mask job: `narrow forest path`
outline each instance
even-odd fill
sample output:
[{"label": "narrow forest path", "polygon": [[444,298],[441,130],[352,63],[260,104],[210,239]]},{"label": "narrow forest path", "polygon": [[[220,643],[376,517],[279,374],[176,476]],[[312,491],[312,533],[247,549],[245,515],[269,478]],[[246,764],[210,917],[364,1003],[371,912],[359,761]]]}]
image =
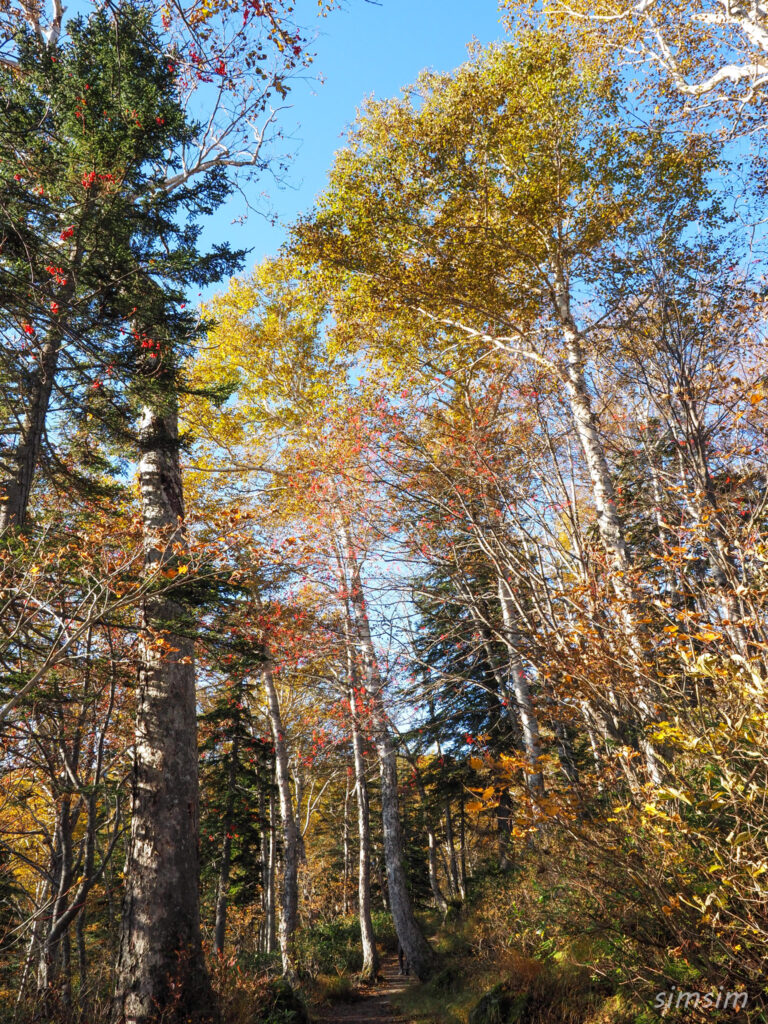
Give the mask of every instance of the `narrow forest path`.
[{"label": "narrow forest path", "polygon": [[388,956],[382,959],[380,970],[381,979],[377,985],[360,989],[360,997],[352,1003],[339,1003],[317,1009],[312,1014],[313,1020],[321,1024],[400,1024],[403,1020],[391,1004],[390,997],[401,991],[414,980],[413,976],[400,976],[398,972],[398,961],[396,956]]}]

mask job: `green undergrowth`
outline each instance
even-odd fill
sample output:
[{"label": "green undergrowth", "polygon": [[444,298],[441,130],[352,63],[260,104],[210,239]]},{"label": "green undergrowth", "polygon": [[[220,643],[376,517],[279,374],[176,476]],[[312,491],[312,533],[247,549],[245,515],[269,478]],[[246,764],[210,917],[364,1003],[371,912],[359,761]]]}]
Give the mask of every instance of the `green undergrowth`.
[{"label": "green undergrowth", "polygon": [[[294,947],[298,969],[302,979],[315,980],[324,976],[354,975],[362,969],[361,931],[358,917],[346,916],[331,921],[318,923],[309,928],[301,929],[296,937]],[[397,939],[391,915],[384,912],[376,912],[372,917],[377,946],[381,953],[391,953],[397,951]]]},{"label": "green undergrowth", "polygon": [[[361,935],[359,921],[354,915],[325,922],[301,930],[296,938],[295,947],[301,994],[310,1008],[315,1010],[332,1005],[353,1003],[361,998],[361,990],[364,986],[359,977],[362,965]],[[397,939],[391,915],[380,910],[372,915],[375,935],[380,956],[394,953],[397,949]]]},{"label": "green undergrowth", "polygon": [[664,914],[629,886],[622,860],[587,861],[582,850],[574,849],[552,832],[534,849],[523,852],[514,868],[505,872],[489,870],[472,881],[466,905],[433,931],[433,944],[440,958],[439,970],[426,984],[415,983],[393,997],[398,1012],[412,1024],[662,1024],[768,1024],[757,989],[746,1011],[659,1009],[661,993],[710,992],[718,987],[718,976],[703,966],[692,941],[670,940]]},{"label": "green undergrowth", "polygon": [[312,1007],[327,1005],[347,1004],[356,1002],[361,996],[360,989],[351,976],[347,975],[335,975],[331,976],[321,975],[311,983],[311,987],[305,986],[306,995]]},{"label": "green undergrowth", "polygon": [[589,970],[541,963],[535,960],[509,958],[495,963],[477,964],[468,956],[453,957],[427,984],[415,984],[394,996],[393,1000],[399,1012],[410,1021],[432,1024],[622,1024],[636,1019],[637,1014],[618,994],[612,993],[606,984],[591,977]]},{"label": "green undergrowth", "polygon": [[440,968],[428,983],[414,984],[392,997],[398,1012],[413,1024],[632,1024],[651,1024],[652,1019],[635,993],[621,986],[616,944],[600,932],[592,934],[582,915],[584,907],[560,871],[560,861],[555,857],[551,865],[537,854],[528,861],[507,872],[490,871],[475,880],[465,907],[452,915],[436,931],[432,942],[440,958]]}]

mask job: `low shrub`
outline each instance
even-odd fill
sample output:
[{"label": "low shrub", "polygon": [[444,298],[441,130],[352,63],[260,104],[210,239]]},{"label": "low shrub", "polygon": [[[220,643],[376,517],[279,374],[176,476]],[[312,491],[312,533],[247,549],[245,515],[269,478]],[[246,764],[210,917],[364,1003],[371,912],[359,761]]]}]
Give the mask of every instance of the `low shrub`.
[{"label": "low shrub", "polygon": [[398,945],[397,937],[392,917],[390,913],[385,911],[377,911],[372,914],[372,920],[374,932],[377,942],[385,952],[392,953],[397,951]]},{"label": "low shrub", "polygon": [[[551,964],[532,971],[516,973],[496,985],[481,997],[468,1015],[468,1024],[587,1024],[603,1013],[607,1003],[614,994],[601,982],[596,982],[588,970]],[[622,1017],[613,1012],[608,1018],[614,1024]]]},{"label": "low shrub", "polygon": [[218,1000],[223,1024],[308,1024],[309,1020],[306,1005],[301,997],[286,980],[280,977],[272,978],[264,974],[255,975],[236,964],[233,959],[228,960],[221,959],[211,963],[211,978]]},{"label": "low shrub", "polygon": [[300,972],[313,979],[321,974],[340,975],[357,971],[362,968],[362,955],[360,925],[357,918],[347,917],[330,922],[316,924],[312,928],[302,929],[295,938],[295,951]]},{"label": "low shrub", "polygon": [[347,975],[337,976],[321,979],[317,992],[318,1001],[329,1004],[348,1003],[356,1002],[360,997],[360,992]]}]

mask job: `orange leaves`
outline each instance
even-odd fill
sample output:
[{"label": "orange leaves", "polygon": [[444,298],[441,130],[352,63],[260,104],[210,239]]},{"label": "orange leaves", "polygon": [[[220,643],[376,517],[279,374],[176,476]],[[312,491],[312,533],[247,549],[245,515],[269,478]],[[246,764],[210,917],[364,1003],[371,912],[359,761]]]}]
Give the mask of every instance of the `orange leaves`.
[{"label": "orange leaves", "polygon": [[165,578],[171,580],[188,573],[189,569],[189,565],[182,565],[177,567],[173,567],[161,570],[161,575]]}]

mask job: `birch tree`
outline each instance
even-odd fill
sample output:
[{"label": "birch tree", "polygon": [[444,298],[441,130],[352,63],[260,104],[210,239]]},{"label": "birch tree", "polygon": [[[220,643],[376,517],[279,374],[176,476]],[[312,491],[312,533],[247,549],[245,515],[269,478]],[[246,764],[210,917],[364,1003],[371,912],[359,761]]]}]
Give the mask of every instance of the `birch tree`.
[{"label": "birch tree", "polygon": [[[641,724],[653,721],[657,699],[645,674],[643,645],[632,578],[632,561],[617,508],[612,472],[595,407],[596,385],[589,368],[590,354],[604,344],[606,325],[621,318],[625,293],[632,287],[638,236],[651,231],[662,246],[697,218],[708,193],[702,178],[708,147],[675,149],[656,133],[639,133],[620,123],[618,83],[577,62],[567,44],[544,33],[529,32],[513,42],[478,54],[452,76],[424,75],[413,90],[419,98],[370,104],[337,162],[317,212],[296,227],[296,249],[348,281],[346,315],[370,333],[390,359],[418,361],[443,352],[444,367],[499,351],[512,360],[540,366],[565,390],[591,488],[596,518],[625,639],[627,667],[635,679],[635,703]],[[648,771],[658,780],[662,768],[643,736]],[[378,314],[388,319],[389,329],[378,334],[372,324]]]}]

